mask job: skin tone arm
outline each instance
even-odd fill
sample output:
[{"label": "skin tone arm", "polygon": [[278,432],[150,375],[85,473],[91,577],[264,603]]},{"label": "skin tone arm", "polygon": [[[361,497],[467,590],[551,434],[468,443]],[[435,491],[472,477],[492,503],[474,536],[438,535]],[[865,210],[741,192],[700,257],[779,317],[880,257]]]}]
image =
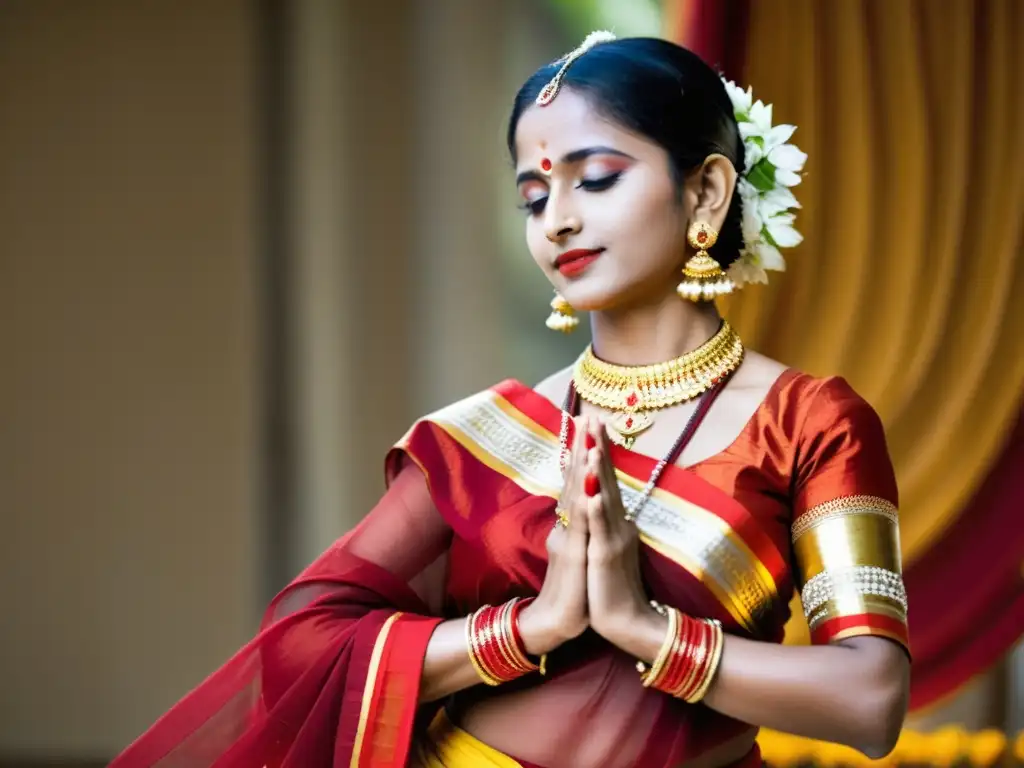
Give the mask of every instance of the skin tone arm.
[{"label": "skin tone arm", "polygon": [[[713,709],[744,722],[809,737],[848,745],[877,760],[893,750],[907,710],[909,687],[909,661],[900,647],[884,638],[857,636],[829,646],[796,647],[727,636],[717,676],[703,702]],[[593,420],[588,423],[597,444],[586,457],[587,469],[601,479],[601,493],[588,501],[588,598],[591,625],[598,633],[630,655],[649,662],[655,658],[668,630],[667,620],[651,608],[640,578],[637,526],[627,522],[609,456],[609,442],[604,426]]]}]

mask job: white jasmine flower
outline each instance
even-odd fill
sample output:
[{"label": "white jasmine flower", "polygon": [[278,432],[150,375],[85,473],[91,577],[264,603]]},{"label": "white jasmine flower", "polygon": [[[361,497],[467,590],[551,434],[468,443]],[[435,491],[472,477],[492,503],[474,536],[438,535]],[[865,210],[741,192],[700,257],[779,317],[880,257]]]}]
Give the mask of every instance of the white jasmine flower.
[{"label": "white jasmine flower", "polygon": [[752,100],[752,90],[750,87],[745,91],[732,81],[725,80],[724,84],[734,108],[734,112],[738,118],[747,114],[751,108]]},{"label": "white jasmine flower", "polygon": [[795,215],[791,213],[786,213],[770,217],[765,220],[765,226],[772,241],[779,247],[786,248],[794,247],[804,240],[802,236],[793,226]]},{"label": "white jasmine flower", "polygon": [[736,286],[741,287],[745,285],[757,283],[763,284],[767,284],[768,280],[765,270],[760,266],[742,258],[736,261],[728,268],[727,272],[728,276]]},{"label": "white jasmine flower", "polygon": [[767,270],[784,271],[786,265],[779,248],[793,247],[802,242],[802,236],[795,228],[795,211],[800,205],[790,188],[799,184],[807,155],[789,143],[796,129],[793,125],[772,126],[772,106],[754,100],[750,87],[745,91],[732,82],[724,81],[744,143],[745,168],[735,190],[743,202],[742,229],[744,246],[739,258],[727,271],[736,285],[767,282]]}]

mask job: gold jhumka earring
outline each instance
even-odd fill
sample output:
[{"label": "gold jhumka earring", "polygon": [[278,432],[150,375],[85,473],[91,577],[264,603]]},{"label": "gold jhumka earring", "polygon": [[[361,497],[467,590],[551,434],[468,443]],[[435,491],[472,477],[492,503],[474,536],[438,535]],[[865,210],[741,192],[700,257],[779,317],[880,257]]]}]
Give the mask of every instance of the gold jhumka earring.
[{"label": "gold jhumka earring", "polygon": [[551,313],[546,320],[546,325],[549,329],[565,333],[569,333],[575,330],[579,324],[579,320],[570,304],[556,291],[554,297],[550,303]]},{"label": "gold jhumka earring", "polygon": [[718,297],[732,293],[735,286],[716,260],[708,254],[708,250],[717,242],[718,233],[705,222],[694,222],[688,230],[687,239],[690,245],[699,252],[686,262],[683,269],[683,278],[677,287],[677,292],[681,298],[694,302],[711,301]]}]

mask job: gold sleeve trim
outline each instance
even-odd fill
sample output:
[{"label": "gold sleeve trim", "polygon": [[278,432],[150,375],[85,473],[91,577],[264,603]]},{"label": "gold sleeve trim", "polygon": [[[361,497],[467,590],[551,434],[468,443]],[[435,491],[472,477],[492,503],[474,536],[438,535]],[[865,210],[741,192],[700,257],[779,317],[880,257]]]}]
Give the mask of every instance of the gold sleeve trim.
[{"label": "gold sleeve trim", "polygon": [[882,613],[906,623],[907,597],[901,574],[883,568],[872,566],[855,566],[838,570],[826,570],[808,580],[800,595],[805,615],[812,630],[825,619],[834,616]]},{"label": "gold sleeve trim", "polygon": [[871,566],[898,574],[902,573],[898,526],[887,517],[873,514],[854,514],[829,517],[820,521],[814,528],[803,533],[793,546],[799,568],[798,585],[806,584],[822,573],[839,571],[860,566]]},{"label": "gold sleeve trim", "polygon": [[898,512],[896,506],[881,497],[862,495],[857,495],[831,500],[811,508],[799,516],[794,522],[791,529],[791,536],[794,543],[804,534],[830,519],[858,515],[878,515],[898,526]]}]

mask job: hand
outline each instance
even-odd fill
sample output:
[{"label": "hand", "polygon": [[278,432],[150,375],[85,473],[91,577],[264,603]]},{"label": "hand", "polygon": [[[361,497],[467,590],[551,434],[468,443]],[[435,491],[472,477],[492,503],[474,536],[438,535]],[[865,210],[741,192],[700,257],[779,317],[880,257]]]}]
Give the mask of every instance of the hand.
[{"label": "hand", "polygon": [[569,528],[555,523],[547,539],[548,567],[539,595],[519,616],[519,628],[527,652],[534,656],[546,653],[565,642],[578,636],[589,626],[586,588],[587,584],[588,498],[584,491],[587,427],[584,419],[574,419],[574,436],[567,464],[562,494],[557,505],[569,515]]},{"label": "hand", "polygon": [[597,422],[591,426],[592,442],[597,444],[588,453],[585,470],[596,477],[600,485],[600,491],[588,499],[588,525],[590,533],[587,554],[587,596],[591,624],[596,632],[620,647],[638,623],[651,621],[653,613],[641,579],[638,532],[634,523],[627,521],[611,456],[611,443],[603,423]]}]

